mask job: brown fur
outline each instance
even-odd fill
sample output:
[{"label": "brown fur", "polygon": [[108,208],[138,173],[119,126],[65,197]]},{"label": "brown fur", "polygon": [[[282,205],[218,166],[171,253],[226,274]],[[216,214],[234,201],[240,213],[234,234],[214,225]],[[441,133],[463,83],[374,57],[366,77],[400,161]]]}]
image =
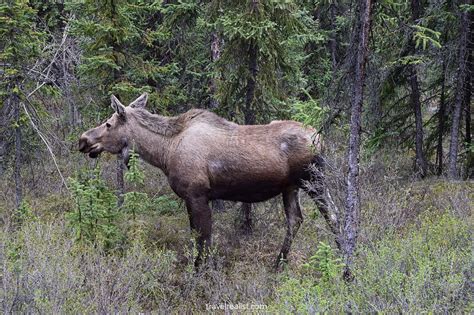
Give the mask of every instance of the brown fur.
[{"label": "brown fur", "polygon": [[[205,110],[194,109],[175,117],[166,117],[152,114],[143,109],[147,96],[143,95],[128,107],[124,107],[116,98],[112,97],[112,104],[117,112],[105,123],[81,135],[79,149],[95,158],[104,150],[115,154],[122,153],[127,157],[129,149],[134,148],[144,160],[162,169],[175,193],[185,200],[188,210],[191,228],[199,232],[198,243],[200,253],[211,241],[212,214],[208,204],[209,200],[220,199],[247,202],[261,202],[282,193],[288,225],[287,235],[277,262],[286,258],[293,238],[302,220],[298,199],[298,191],[304,180],[310,180],[308,168],[309,164],[319,159],[316,153],[321,151],[321,139],[313,130],[293,121],[275,121],[267,125],[258,125],[248,126],[235,124]],[[322,189],[316,193],[311,192],[321,209],[325,206]]]}]

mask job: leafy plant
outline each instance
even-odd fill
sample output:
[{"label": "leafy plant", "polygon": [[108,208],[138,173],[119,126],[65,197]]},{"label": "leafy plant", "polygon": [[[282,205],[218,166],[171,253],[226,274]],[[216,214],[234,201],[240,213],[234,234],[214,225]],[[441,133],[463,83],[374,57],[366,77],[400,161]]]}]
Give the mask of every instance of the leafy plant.
[{"label": "leafy plant", "polygon": [[34,217],[31,207],[25,200],[23,200],[18,208],[14,210],[14,217],[17,224],[20,225],[24,222]]}]

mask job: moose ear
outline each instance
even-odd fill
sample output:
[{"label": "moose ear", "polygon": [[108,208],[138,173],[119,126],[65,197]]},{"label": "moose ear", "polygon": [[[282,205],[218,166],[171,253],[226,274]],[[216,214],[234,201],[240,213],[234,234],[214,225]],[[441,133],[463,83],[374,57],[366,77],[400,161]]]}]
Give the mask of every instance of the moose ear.
[{"label": "moose ear", "polygon": [[135,108],[144,108],[146,105],[148,97],[148,93],[144,92],[146,93],[144,93],[129,105],[130,107]]},{"label": "moose ear", "polygon": [[113,94],[111,97],[111,106],[119,115],[124,117],[125,115],[125,107]]}]

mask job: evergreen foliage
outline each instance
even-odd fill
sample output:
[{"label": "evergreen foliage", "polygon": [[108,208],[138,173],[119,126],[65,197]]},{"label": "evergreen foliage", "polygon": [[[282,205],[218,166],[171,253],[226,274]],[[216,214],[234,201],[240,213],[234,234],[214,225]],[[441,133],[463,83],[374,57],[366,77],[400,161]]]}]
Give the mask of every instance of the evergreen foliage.
[{"label": "evergreen foliage", "polygon": [[101,178],[100,169],[97,168],[92,172],[69,180],[71,192],[75,201],[75,206],[73,210],[67,214],[67,218],[71,226],[75,232],[75,236],[78,241],[96,243],[100,244],[107,249],[113,249],[121,237],[121,233],[117,224],[117,220],[120,214],[116,206],[116,197]]},{"label": "evergreen foliage", "polygon": [[128,170],[125,174],[125,179],[127,183],[129,183],[134,191],[125,192],[123,209],[132,215],[132,219],[136,220],[138,214],[142,214],[148,207],[149,201],[148,194],[137,191],[141,185],[144,181],[144,174],[139,165],[138,154],[132,150],[130,154],[130,158],[128,166]]}]

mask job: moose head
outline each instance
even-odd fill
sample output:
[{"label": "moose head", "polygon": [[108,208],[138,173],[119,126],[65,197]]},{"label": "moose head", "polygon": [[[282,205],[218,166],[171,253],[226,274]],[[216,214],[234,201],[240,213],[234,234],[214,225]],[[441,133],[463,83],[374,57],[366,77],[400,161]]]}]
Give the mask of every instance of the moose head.
[{"label": "moose head", "polygon": [[113,115],[102,124],[83,133],[79,140],[79,151],[87,154],[92,158],[96,158],[104,151],[114,154],[122,154],[126,162],[128,162],[131,130],[131,113],[134,109],[145,107],[148,98],[148,94],[144,93],[128,106],[124,106],[113,94],[111,97],[111,105],[115,112]]}]

